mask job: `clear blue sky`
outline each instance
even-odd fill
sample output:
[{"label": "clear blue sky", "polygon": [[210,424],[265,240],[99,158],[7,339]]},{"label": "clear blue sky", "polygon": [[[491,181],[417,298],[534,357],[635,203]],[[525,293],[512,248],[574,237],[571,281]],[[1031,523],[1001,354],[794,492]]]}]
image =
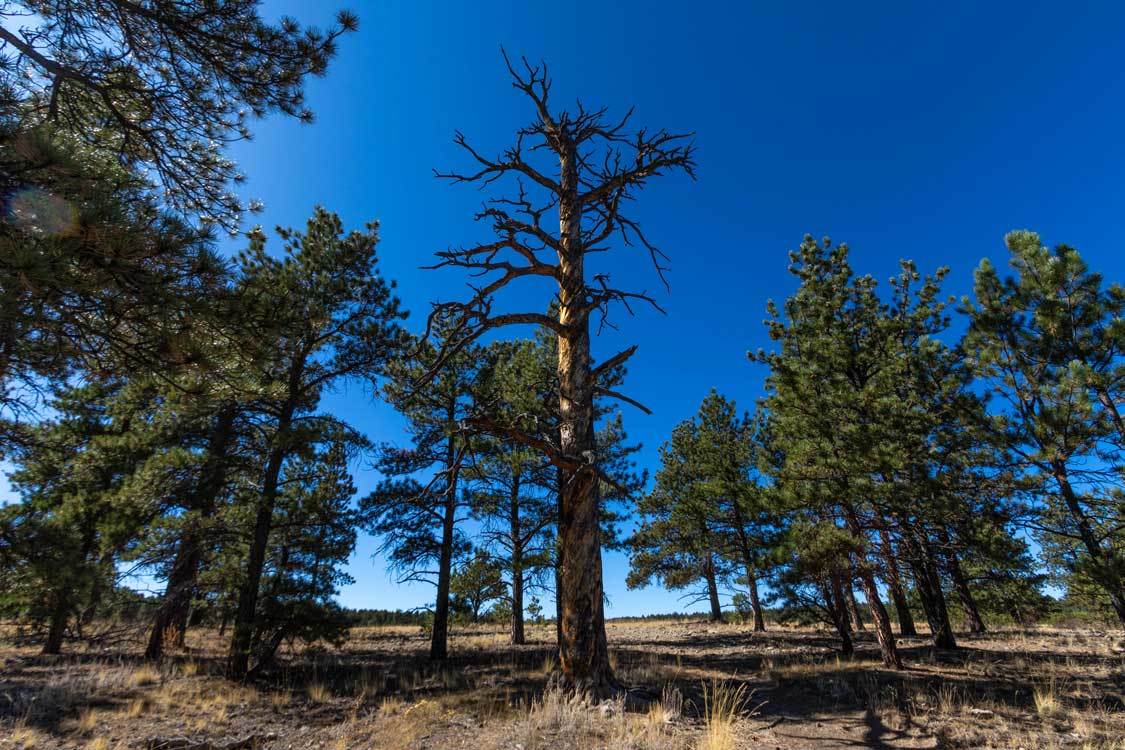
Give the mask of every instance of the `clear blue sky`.
[{"label": "clear blue sky", "polygon": [[[612,263],[615,283],[659,292],[667,317],[645,311],[596,342],[602,356],[637,342],[627,390],[656,413],[626,412],[627,428],[646,445],[641,460],[652,468],[659,444],[713,386],[748,407],[759,393],[763,373],[746,362],[745,351],[768,344],[761,322],[766,301],[791,292],[785,255],[806,232],[850,242],[857,269],[886,279],[902,256],[916,259],[922,269],[951,265],[950,293],[968,292],[973,267],[986,255],[1004,263],[1003,234],[1012,228],[1033,228],[1049,241],[1074,243],[1109,279],[1125,280],[1125,5],[1118,3],[713,3],[626,2],[512,3],[353,2],[361,31],[344,39],[328,75],[307,90],[318,120],[310,127],[275,118],[256,125],[256,139],[234,151],[250,179],[243,194],[266,201],[263,225],[301,224],[317,202],[339,213],[351,227],[376,218],[382,222],[382,260],[418,326],[432,299],[464,296],[462,276],[418,270],[436,250],[482,237],[470,218],[482,194],[435,180],[430,170],[466,164],[450,141],[455,128],[492,154],[532,115],[506,79],[498,49],[547,60],[555,79],[555,102],[582,101],[618,111],[636,105],[636,123],[697,132],[698,182],[675,178],[654,185],[637,208],[649,234],[672,257],[671,292],[665,295],[642,256],[625,253]],[[396,586],[372,556],[373,541],[364,538],[350,568],[358,582],[341,596],[348,606],[411,607],[430,601],[432,588]],[[605,565],[610,616],[677,609],[676,594],[657,590],[625,591],[626,559],[610,554]],[[396,415],[355,389],[332,395],[328,406],[352,419],[375,440],[398,438]],[[267,12],[325,25],[337,4],[267,1]],[[377,477],[359,466],[357,483],[367,490]]]}]

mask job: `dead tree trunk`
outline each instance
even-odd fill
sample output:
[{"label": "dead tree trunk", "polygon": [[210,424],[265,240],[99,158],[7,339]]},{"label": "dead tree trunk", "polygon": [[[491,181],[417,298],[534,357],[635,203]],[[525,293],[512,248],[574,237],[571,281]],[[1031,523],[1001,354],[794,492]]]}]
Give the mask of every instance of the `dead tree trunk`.
[{"label": "dead tree trunk", "polygon": [[[590,346],[590,315],[596,310],[604,316],[612,303],[655,302],[649,295],[612,288],[605,274],[586,278],[585,253],[605,251],[616,235],[627,245],[642,247],[662,275],[661,254],[645,237],[637,222],[623,215],[622,208],[651,177],[678,170],[693,173],[692,147],[683,136],[661,131],[626,132],[628,116],[615,124],[605,122],[605,110],[587,111],[580,103],[574,112],[553,112],[549,105],[550,80],[544,66],[533,66],[524,59],[520,72],[504,57],[515,88],[530,99],[536,116],[532,124],[520,129],[513,145],[493,160],[486,157],[458,134],[456,140],[476,165],[470,173],[439,173],[438,177],[485,186],[505,177],[515,178],[516,196],[491,200],[477,218],[490,221],[498,241],[439,253],[435,267],[461,267],[483,278],[470,301],[437,304],[431,316],[454,315],[464,335],[447,349],[450,355],[490,330],[507,325],[537,325],[552,330],[557,338],[557,370],[559,394],[557,443],[479,418],[476,426],[494,430],[543,452],[559,471],[558,524],[558,581],[560,665],[564,684],[578,691],[599,696],[620,691],[609,664],[604,625],[600,521],[600,471],[594,432],[594,398],[599,395],[639,404],[608,388],[598,379],[630,357],[635,347],[593,367]],[[538,276],[557,283],[558,317],[538,312],[492,313],[495,294],[517,279]],[[557,159],[557,177],[529,161],[525,147]],[[557,233],[542,222],[557,213]],[[527,186],[546,194],[542,200],[529,194]],[[546,298],[538,311],[549,307]]]}]

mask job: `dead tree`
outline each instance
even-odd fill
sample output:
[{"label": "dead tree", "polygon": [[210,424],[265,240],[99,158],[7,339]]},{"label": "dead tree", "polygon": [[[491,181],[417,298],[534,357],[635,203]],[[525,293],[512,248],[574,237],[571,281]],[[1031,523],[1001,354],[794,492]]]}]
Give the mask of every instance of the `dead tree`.
[{"label": "dead tree", "polygon": [[[588,110],[578,103],[575,112],[552,110],[549,99],[551,82],[545,65],[532,66],[525,58],[519,69],[504,55],[514,88],[528,98],[536,114],[532,123],[517,131],[514,144],[494,158],[487,157],[458,132],[454,141],[473,159],[470,172],[435,173],[455,183],[473,183],[483,189],[505,179],[513,192],[487,201],[475,219],[490,223],[496,241],[440,252],[434,267],[466,268],[477,281],[467,301],[435,303],[430,320],[450,314],[457,322],[457,334],[445,357],[492,329],[512,325],[543,326],[557,335],[559,403],[557,438],[547,440],[511,425],[499,425],[483,415],[473,425],[538,449],[560,472],[558,507],[560,564],[558,597],[561,603],[560,665],[565,686],[601,696],[619,689],[609,665],[604,626],[601,551],[599,535],[599,481],[608,479],[599,468],[594,432],[594,401],[597,396],[616,398],[644,409],[637,402],[605,386],[605,375],[636,352],[633,346],[596,365],[590,360],[591,318],[597,314],[601,328],[612,305],[642,303],[661,309],[649,294],[613,287],[607,274],[592,273],[585,267],[588,255],[609,251],[615,243],[645,253],[663,283],[666,257],[648,240],[637,223],[622,211],[649,179],[676,170],[695,176],[691,135],[628,129],[631,111],[620,120],[608,121],[606,109]],[[534,311],[494,312],[494,296],[514,281],[531,277],[553,279],[557,285],[555,300],[545,299],[541,310],[556,302],[557,315]],[[559,229],[548,228],[544,222],[557,217]]]}]

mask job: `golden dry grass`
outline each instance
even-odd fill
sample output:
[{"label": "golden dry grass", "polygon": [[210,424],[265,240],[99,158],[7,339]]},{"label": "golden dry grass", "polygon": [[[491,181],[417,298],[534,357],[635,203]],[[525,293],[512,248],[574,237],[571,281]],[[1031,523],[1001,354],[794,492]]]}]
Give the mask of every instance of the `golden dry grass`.
[{"label": "golden dry grass", "polygon": [[733,686],[718,680],[712,680],[710,685],[703,685],[704,705],[704,726],[703,731],[697,743],[698,750],[734,750],[736,743],[736,734],[735,727],[749,700],[746,684]]},{"label": "golden dry grass", "polygon": [[619,678],[661,697],[650,704],[626,706],[622,700],[596,705],[546,687],[557,669],[550,626],[529,629],[530,645],[511,648],[504,629],[476,627],[457,634],[453,661],[443,667],[426,662],[426,638],[419,628],[361,628],[342,649],[285,652],[282,667],[261,690],[220,678],[225,644],[209,631],[189,632],[190,658],[171,660],[162,667],[141,664],[136,653],[40,660],[31,650],[0,649],[0,659],[18,660],[21,668],[0,676],[11,709],[0,720],[0,749],[81,748],[112,738],[109,750],[142,747],[151,736],[184,736],[200,739],[275,733],[292,747],[413,749],[465,746],[478,750],[570,748],[581,750],[730,750],[743,747],[783,747],[795,750],[826,746],[862,746],[871,721],[879,721],[885,747],[1013,748],[1125,750],[1125,716],[1116,682],[1125,671],[1125,657],[1105,645],[1119,642],[1119,635],[1047,628],[1000,631],[970,640],[957,652],[934,653],[923,638],[902,640],[909,670],[897,673],[883,670],[868,638],[855,659],[838,658],[830,638],[814,629],[772,627],[768,634],[754,634],[748,625],[671,620],[610,624],[611,650]]}]

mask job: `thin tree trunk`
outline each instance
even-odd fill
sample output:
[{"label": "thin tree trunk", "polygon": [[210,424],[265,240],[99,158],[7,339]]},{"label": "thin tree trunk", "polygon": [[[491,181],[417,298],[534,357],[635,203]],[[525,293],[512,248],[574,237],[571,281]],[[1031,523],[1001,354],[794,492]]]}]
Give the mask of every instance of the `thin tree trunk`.
[{"label": "thin tree trunk", "polygon": [[1097,397],[1110,417],[1110,419],[1116,428],[1118,435],[1117,441],[1119,445],[1125,445],[1125,418],[1123,418],[1111,394],[1103,388],[1098,388],[1096,392]]},{"label": "thin tree trunk", "polygon": [[1081,540],[1091,558],[1093,572],[1096,581],[1106,590],[1116,614],[1123,625],[1125,625],[1125,582],[1120,571],[1125,569],[1125,565],[1112,550],[1107,550],[1098,542],[1090,523],[1070,483],[1066,467],[1060,463],[1056,463],[1053,467],[1054,476],[1065,504],[1076,526]]},{"label": "thin tree trunk", "polygon": [[[162,600],[154,618],[145,654],[146,659],[159,659],[162,655],[165,635],[171,628],[175,633],[175,645],[182,648],[186,634],[188,614],[198,572],[203,556],[203,545],[198,521],[193,519],[184,528]],[[213,513],[220,493],[226,481],[226,464],[233,436],[233,427],[238,412],[235,406],[227,404],[220,409],[208,440],[208,454],[201,473],[200,481],[188,503],[188,510],[197,514],[199,519],[205,519]]]},{"label": "thin tree trunk", "polygon": [[[447,443],[446,471],[448,478],[445,494],[445,503],[438,573],[437,593],[431,637],[430,660],[445,660],[448,655],[449,600],[456,511],[457,507],[458,463],[456,442],[451,436]],[[450,424],[453,424],[455,406],[450,406]]]},{"label": "thin tree trunk", "polygon": [[736,500],[731,500],[741,555],[743,560],[754,620],[754,632],[765,632],[764,615],[760,601],[757,580],[757,567],[754,563],[754,558],[746,532],[741,510]]},{"label": "thin tree trunk", "polygon": [[760,599],[757,580],[752,576],[748,569],[748,587],[754,619],[753,631],[758,632],[764,632],[766,629],[764,619],[764,614]]},{"label": "thin tree trunk", "polygon": [[[47,638],[42,651],[43,654],[58,654],[61,650],[67,624],[76,604],[77,593],[75,587],[68,583],[55,589],[52,598],[55,603],[50,615]],[[77,557],[80,561],[79,565],[85,565],[94,549],[97,541],[96,531],[92,520],[87,516],[84,520],[84,529],[83,540]],[[108,488],[108,482],[103,486]]]},{"label": "thin tree trunk", "polygon": [[564,330],[558,337],[559,421],[559,445],[562,455],[581,465],[561,468],[562,479],[559,500],[559,536],[562,553],[558,596],[561,600],[560,666],[565,683],[576,691],[601,696],[617,692],[619,687],[610,668],[605,630],[600,533],[600,502],[594,422],[594,385],[591,367],[589,320],[589,290],[585,279],[582,240],[582,207],[579,200],[578,157],[576,146],[572,142],[559,145],[560,163],[558,283],[559,323]]},{"label": "thin tree trunk", "polygon": [[[851,577],[859,579],[870,606],[880,652],[884,665],[898,669],[903,668],[888,615],[878,595],[878,589],[873,575],[868,566],[862,563],[865,551],[861,546],[855,550],[857,564],[855,574]],[[866,535],[853,508],[846,503],[841,505],[846,523],[851,533],[858,539],[865,539]]]},{"label": "thin tree trunk", "polygon": [[66,596],[61,596],[57,601],[51,612],[47,636],[41,653],[45,655],[55,655],[60,653],[64,639],[66,627],[69,617],[69,608],[66,603]]},{"label": "thin tree trunk", "polygon": [[894,605],[900,628],[900,634],[904,636],[917,636],[916,627],[902,586],[898,568],[898,562],[894,554],[887,531],[883,528],[880,532],[881,549],[886,573],[886,580]]},{"label": "thin tree trunk", "polygon": [[855,594],[853,585],[849,582],[844,588],[846,606],[855,630],[861,632],[865,630],[864,623]]},{"label": "thin tree trunk", "polygon": [[957,555],[952,546],[947,532],[942,530],[941,535],[944,546],[944,558],[946,562],[946,567],[965,614],[966,626],[971,634],[981,634],[986,632],[986,628],[961,566]]},{"label": "thin tree trunk", "polygon": [[77,632],[81,637],[82,628],[92,622],[96,614],[102,598],[104,590],[104,579],[99,575],[95,580],[92,586],[89,599],[86,606],[80,614],[77,620]]},{"label": "thin tree trunk", "polygon": [[[246,567],[246,575],[241,587],[233,623],[233,632],[228,658],[228,675],[235,679],[244,679],[249,669],[250,650],[252,646],[258,598],[279,487],[281,468],[288,451],[287,444],[296,402],[290,401],[283,408],[279,416],[274,445],[270,451],[264,475],[262,491],[255,514],[255,520]],[[290,392],[295,392],[295,388],[291,387]]]},{"label": "thin tree trunk", "polygon": [[854,646],[849,618],[843,601],[844,597],[842,579],[839,573],[833,573],[830,578],[829,586],[821,588],[832,621],[841,639],[841,651],[844,656],[852,656],[854,652]]},{"label": "thin tree trunk", "polygon": [[172,646],[178,649],[183,649],[186,644],[186,634],[193,609],[192,600],[189,596],[186,606],[181,609],[172,625],[174,636]]},{"label": "thin tree trunk", "polygon": [[511,600],[512,604],[511,623],[511,644],[516,645],[523,645],[525,641],[523,592],[524,587],[523,572],[523,534],[520,522],[520,504],[519,500],[520,478],[518,469],[513,471],[509,508],[510,524],[510,532],[512,540],[511,559]]},{"label": "thin tree trunk", "polygon": [[910,562],[910,566],[914,575],[915,584],[923,605],[931,631],[933,641],[936,648],[951,649],[957,648],[939,575],[928,540],[921,540],[917,542],[915,551]]},{"label": "thin tree trunk", "polygon": [[160,659],[163,654],[165,638],[182,620],[181,616],[186,610],[191,597],[201,553],[201,546],[193,530],[185,530],[167,580],[165,594],[154,616],[144,657],[150,660]]},{"label": "thin tree trunk", "polygon": [[704,567],[704,575],[707,585],[710,610],[710,622],[721,622],[723,618],[717,584],[713,555],[708,555]]}]

